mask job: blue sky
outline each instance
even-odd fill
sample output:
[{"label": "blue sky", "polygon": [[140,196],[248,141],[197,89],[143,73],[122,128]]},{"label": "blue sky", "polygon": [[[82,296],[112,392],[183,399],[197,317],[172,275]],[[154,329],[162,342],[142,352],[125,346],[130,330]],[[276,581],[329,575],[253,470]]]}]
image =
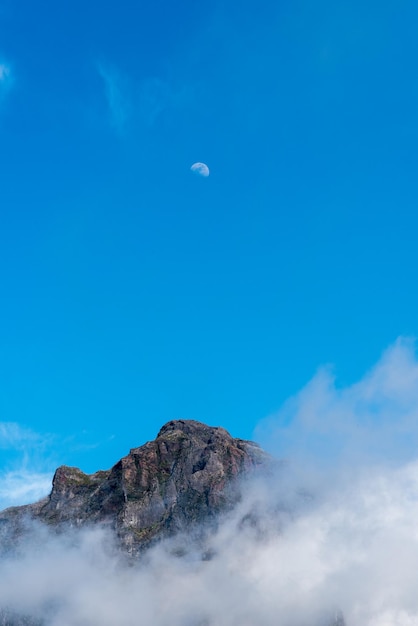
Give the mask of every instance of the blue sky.
[{"label": "blue sky", "polygon": [[[32,475],[41,480],[58,464],[80,465],[86,472],[110,466],[130,448],[154,437],[163,422],[182,416],[226,427],[235,435],[250,439],[260,421],[275,412],[313,377],[319,365],[334,363],[338,386],[351,386],[378,361],[382,352],[400,336],[415,337],[418,328],[417,257],[418,134],[417,7],[415,2],[245,2],[146,2],[0,0],[0,471],[4,477]],[[209,178],[194,177],[189,168],[196,160],[209,164]]]}]

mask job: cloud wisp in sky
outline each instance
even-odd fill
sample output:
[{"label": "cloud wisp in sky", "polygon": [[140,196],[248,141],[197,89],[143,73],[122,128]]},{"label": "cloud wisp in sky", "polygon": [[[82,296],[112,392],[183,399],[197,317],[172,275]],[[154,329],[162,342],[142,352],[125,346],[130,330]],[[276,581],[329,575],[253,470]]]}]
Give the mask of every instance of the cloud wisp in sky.
[{"label": "cloud wisp in sky", "polygon": [[4,62],[0,62],[0,102],[4,98],[9,91],[12,85],[12,73],[9,64]]},{"label": "cloud wisp in sky", "polygon": [[0,450],[11,453],[13,457],[0,473],[0,510],[9,506],[18,505],[35,501],[47,495],[51,488],[52,472],[50,466],[50,461],[46,451],[52,447],[53,437],[49,435],[41,435],[14,422],[0,422]]},{"label": "cloud wisp in sky", "polygon": [[30,429],[26,428],[15,422],[0,422],[0,449],[12,449],[22,451],[26,450],[29,446],[40,442],[41,436],[37,433],[36,433]]},{"label": "cloud wisp in sky", "polygon": [[52,477],[51,473],[45,473],[27,470],[21,468],[19,469],[7,471],[0,474],[0,509],[6,508],[10,506],[19,505],[23,502],[29,503],[35,502],[44,497],[50,493]]},{"label": "cloud wisp in sky", "polygon": [[105,95],[109,113],[111,125],[117,133],[123,135],[126,131],[127,127],[132,111],[132,106],[129,85],[125,76],[113,66],[107,66],[103,64],[98,64],[98,72],[104,83]]},{"label": "cloud wisp in sky", "polygon": [[[256,623],[265,626],[329,626],[342,611],[347,626],[412,626],[418,622],[418,599],[415,587],[415,574],[418,561],[418,534],[415,527],[418,514],[418,454],[414,458],[404,446],[403,433],[415,436],[413,423],[418,411],[416,385],[418,365],[412,342],[400,340],[385,353],[379,362],[360,382],[339,390],[329,372],[320,372],[308,386],[284,408],[276,424],[290,446],[287,462],[279,464],[276,472],[244,483],[242,502],[209,534],[204,550],[211,557],[202,559],[202,547],[183,535],[161,543],[128,568],[115,549],[111,536],[102,529],[92,529],[66,537],[48,536],[46,529],[40,529],[18,559],[3,559],[0,565],[0,606],[44,618],[47,625],[94,624],[129,626],[139,620],[159,626],[252,626]],[[312,479],[312,458],[330,452]],[[290,455],[299,440],[310,461],[305,465],[301,454]],[[346,455],[345,451],[359,441],[361,453]],[[366,439],[372,443],[370,458],[365,453]],[[344,437],[349,439],[345,449],[341,442]],[[309,437],[314,451],[309,451]],[[283,427],[284,415],[289,422]]]},{"label": "cloud wisp in sky", "polygon": [[124,136],[129,129],[153,127],[160,116],[169,110],[184,107],[192,98],[192,90],[186,85],[176,85],[169,80],[158,77],[151,77],[145,78],[136,83],[114,66],[102,64],[97,65],[99,74],[103,81],[111,125],[117,134]]},{"label": "cloud wisp in sky", "polygon": [[0,63],[0,83],[4,84],[9,78],[10,74],[10,69],[6,64],[2,63]]}]

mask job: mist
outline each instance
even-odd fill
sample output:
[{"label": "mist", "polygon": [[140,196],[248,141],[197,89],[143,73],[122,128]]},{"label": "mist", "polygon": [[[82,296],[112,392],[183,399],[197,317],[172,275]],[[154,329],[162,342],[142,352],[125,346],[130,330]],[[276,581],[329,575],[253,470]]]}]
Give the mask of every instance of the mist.
[{"label": "mist", "polygon": [[418,565],[418,463],[418,365],[413,342],[401,339],[385,352],[374,368],[355,384],[339,389],[330,369],[322,369],[295,398],[291,398],[276,415],[265,420],[257,429],[258,437],[279,459],[269,472],[243,482],[241,502],[206,533],[203,543],[188,533],[162,541],[132,564],[119,553],[112,534],[98,527],[60,536],[34,526],[30,541],[15,556],[0,561],[0,606],[44,621],[49,626],[131,625],[176,626],[278,626],[331,626],[341,610],[347,626],[410,626],[418,624],[418,595],[415,588]]}]

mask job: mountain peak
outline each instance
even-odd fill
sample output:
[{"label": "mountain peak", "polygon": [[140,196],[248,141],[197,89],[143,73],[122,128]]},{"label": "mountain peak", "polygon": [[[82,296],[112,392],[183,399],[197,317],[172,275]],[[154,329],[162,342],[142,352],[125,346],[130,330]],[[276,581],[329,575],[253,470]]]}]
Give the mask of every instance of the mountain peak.
[{"label": "mountain peak", "polygon": [[231,435],[224,429],[220,427],[215,427],[209,426],[201,422],[194,420],[189,420],[179,419],[177,420],[172,420],[163,425],[158,434],[157,439],[173,432],[179,431],[189,436],[194,436],[202,438],[213,436],[218,431],[221,435],[232,439]]},{"label": "mountain peak", "polygon": [[123,549],[132,554],[136,554],[156,539],[188,528],[195,523],[211,519],[234,504],[239,497],[236,481],[239,477],[265,464],[269,457],[257,444],[233,437],[222,427],[212,427],[197,421],[180,419],[168,422],[160,430],[155,440],[133,449],[109,470],[86,474],[76,467],[61,466],[56,470],[50,495],[41,502],[8,510],[0,514],[3,529],[8,527],[14,537],[19,534],[19,527],[28,516],[59,530],[69,527],[83,527],[87,525],[104,525],[114,529]]}]

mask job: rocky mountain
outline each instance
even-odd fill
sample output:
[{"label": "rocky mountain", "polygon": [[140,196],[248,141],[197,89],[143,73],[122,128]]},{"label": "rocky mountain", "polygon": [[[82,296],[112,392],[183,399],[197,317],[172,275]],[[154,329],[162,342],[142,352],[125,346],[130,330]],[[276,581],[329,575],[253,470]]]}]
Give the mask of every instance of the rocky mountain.
[{"label": "rocky mountain", "polygon": [[[50,495],[37,503],[7,509],[0,513],[0,555],[12,552],[30,532],[32,522],[57,532],[92,526],[104,526],[114,531],[123,552],[134,558],[159,539],[186,530],[188,538],[194,531],[211,525],[206,522],[216,522],[220,514],[233,508],[240,499],[240,477],[271,465],[271,458],[256,443],[234,438],[223,428],[211,427],[196,421],[174,420],[162,427],[155,440],[133,449],[110,469],[89,475],[76,468],[63,466],[56,470]],[[44,611],[40,617],[24,614],[22,607],[12,609],[6,606],[0,606],[0,626],[46,626],[52,622]],[[319,626],[346,626],[342,615],[339,611],[321,621]],[[205,619],[193,622],[193,626],[213,624]],[[257,520],[249,516],[242,522],[256,524]]]},{"label": "rocky mountain", "polygon": [[55,472],[51,493],[48,497],[34,504],[10,508],[0,513],[0,547],[9,550],[25,532],[28,520],[35,520],[59,530],[69,527],[82,527],[91,524],[108,526],[115,531],[123,549],[133,556],[157,539],[172,534],[213,518],[236,502],[239,497],[236,480],[243,474],[266,464],[269,457],[257,444],[232,437],[226,430],[189,420],[174,420],[162,427],[155,440],[133,449],[110,469],[89,475],[76,468],[63,466]]}]

